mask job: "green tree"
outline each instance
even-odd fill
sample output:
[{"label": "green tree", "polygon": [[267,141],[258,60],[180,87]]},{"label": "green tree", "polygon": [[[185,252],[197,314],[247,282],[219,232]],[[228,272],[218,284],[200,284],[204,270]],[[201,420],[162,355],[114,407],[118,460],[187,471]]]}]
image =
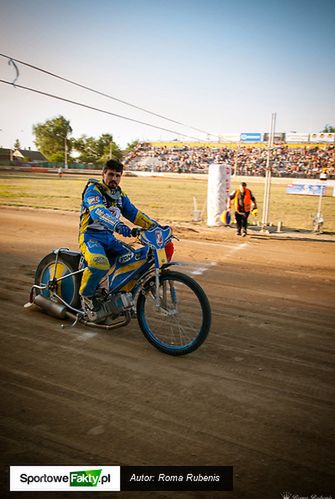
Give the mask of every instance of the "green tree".
[{"label": "green tree", "polygon": [[77,139],[72,139],[72,143],[73,149],[77,150],[80,154],[78,158],[79,162],[99,164],[105,163],[109,159],[111,154],[113,158],[120,159],[122,155],[120,148],[113,140],[112,134],[103,134],[97,139],[83,135]]},{"label": "green tree", "polygon": [[21,147],[21,145],[19,139],[16,139],[16,140],[13,147],[15,148],[13,149],[20,149]]},{"label": "green tree", "polygon": [[99,153],[97,147],[96,141],[93,137],[89,137],[85,134],[76,139],[72,139],[72,144],[73,148],[80,153],[78,160],[79,162],[88,163],[97,163],[99,159]]},{"label": "green tree", "polygon": [[136,148],[136,147],[139,143],[139,140],[135,140],[127,144],[126,148],[123,152],[124,156],[131,152],[132,150]]},{"label": "green tree", "polygon": [[39,123],[33,126],[33,132],[35,136],[35,143],[37,147],[46,157],[50,161],[65,161],[65,151],[67,147],[67,154],[70,155],[72,145],[72,141],[69,136],[71,135],[72,131],[69,120],[60,115],[58,117],[48,120],[43,123]]},{"label": "green tree", "polygon": [[97,141],[97,145],[100,153],[100,163],[104,163],[111,158],[120,160],[122,156],[122,152],[117,144],[113,140],[113,135],[106,133],[100,136]]},{"label": "green tree", "polygon": [[329,124],[326,124],[324,128],[321,132],[322,133],[335,133],[335,127]]}]

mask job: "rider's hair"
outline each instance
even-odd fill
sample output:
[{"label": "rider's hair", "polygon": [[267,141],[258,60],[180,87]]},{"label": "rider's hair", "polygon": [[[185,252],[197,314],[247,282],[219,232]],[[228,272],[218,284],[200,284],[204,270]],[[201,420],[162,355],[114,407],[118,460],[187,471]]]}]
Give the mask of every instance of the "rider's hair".
[{"label": "rider's hair", "polygon": [[123,164],[117,160],[111,159],[107,161],[103,168],[103,173],[104,173],[108,170],[113,170],[118,172],[123,173]]}]

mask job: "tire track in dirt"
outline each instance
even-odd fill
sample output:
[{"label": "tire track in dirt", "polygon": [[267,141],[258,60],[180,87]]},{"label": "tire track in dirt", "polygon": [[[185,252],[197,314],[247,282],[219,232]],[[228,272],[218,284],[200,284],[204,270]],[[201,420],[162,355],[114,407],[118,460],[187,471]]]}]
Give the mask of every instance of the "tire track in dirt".
[{"label": "tire track in dirt", "polygon": [[[194,276],[203,286],[208,294],[213,310],[213,326],[207,341],[196,353],[183,358],[175,358],[158,353],[143,337],[135,320],[126,328],[107,333],[84,328],[60,329],[61,322],[37,310],[24,310],[37,261],[61,240],[63,244],[74,248],[72,226],[74,217],[48,213],[48,220],[41,220],[41,214],[13,210],[10,219],[10,239],[0,244],[0,298],[2,306],[2,331],[0,337],[2,360],[0,368],[1,423],[0,442],[4,449],[0,458],[4,464],[46,464],[207,465],[233,464],[235,468],[235,487],[231,497],[238,499],[278,498],[284,490],[331,494],[334,479],[333,454],[334,425],[333,350],[332,334],[334,321],[332,280],[326,276],[324,266],[310,267],[311,256],[306,249],[299,257],[299,265],[306,271],[296,272],[296,245],[290,242],[256,241],[249,239],[244,248],[234,250],[240,242],[225,241],[218,259],[218,245],[182,241],[178,250],[182,260],[191,264],[174,270],[203,273]],[[144,495],[155,498],[204,498],[204,493],[154,493]],[[332,252],[332,244],[324,243],[325,261]],[[114,497],[144,497],[141,493],[123,494]],[[30,238],[29,223],[34,223],[34,240]],[[208,498],[222,497],[221,493],[212,492]],[[261,266],[261,253],[269,265]]]}]

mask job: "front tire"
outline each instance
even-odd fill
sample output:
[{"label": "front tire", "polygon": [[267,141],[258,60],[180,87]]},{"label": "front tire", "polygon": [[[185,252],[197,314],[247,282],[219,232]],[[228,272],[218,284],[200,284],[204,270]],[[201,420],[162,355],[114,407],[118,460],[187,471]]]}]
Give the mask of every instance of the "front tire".
[{"label": "front tire", "polygon": [[207,296],[199,284],[190,277],[182,273],[171,271],[167,271],[160,276],[160,306],[157,311],[155,300],[156,292],[155,279],[150,280],[147,286],[140,292],[137,303],[137,315],[140,328],[149,342],[162,352],[175,356],[189,353],[197,349],[205,340],[209,332],[211,323],[211,310]]}]

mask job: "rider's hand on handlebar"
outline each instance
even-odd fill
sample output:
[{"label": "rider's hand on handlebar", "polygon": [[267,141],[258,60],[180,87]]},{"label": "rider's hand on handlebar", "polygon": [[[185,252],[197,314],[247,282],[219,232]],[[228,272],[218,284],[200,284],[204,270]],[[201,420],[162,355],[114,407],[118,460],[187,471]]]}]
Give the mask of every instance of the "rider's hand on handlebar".
[{"label": "rider's hand on handlebar", "polygon": [[158,222],[153,220],[152,222],[153,222],[151,226],[150,225],[149,230],[151,230],[157,228],[162,228],[162,227]]},{"label": "rider's hand on handlebar", "polygon": [[118,223],[115,229],[118,233],[125,237],[131,237],[132,233],[132,231],[129,227],[122,223]]},{"label": "rider's hand on handlebar", "polygon": [[131,236],[134,237],[138,237],[143,229],[134,227],[134,228],[131,229]]}]

